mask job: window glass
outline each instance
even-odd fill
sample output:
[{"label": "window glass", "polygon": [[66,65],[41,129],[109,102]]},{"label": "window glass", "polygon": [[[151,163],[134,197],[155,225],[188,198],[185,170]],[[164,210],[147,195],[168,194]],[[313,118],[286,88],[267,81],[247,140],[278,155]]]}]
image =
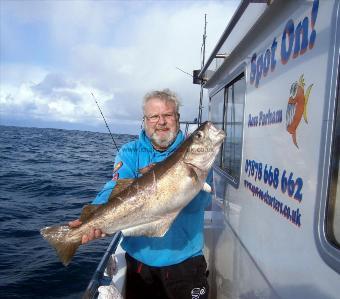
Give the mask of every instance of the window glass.
[{"label": "window glass", "polygon": [[224,128],[227,134],[226,138],[223,145],[222,164],[222,169],[230,175],[236,183],[239,181],[241,162],[242,145],[243,123],[244,104],[246,84],[244,75],[241,75],[232,82],[231,84],[227,85],[225,95],[225,107]]},{"label": "window glass", "polygon": [[[223,127],[223,121],[224,101],[224,87],[223,89],[216,93],[210,100],[211,101],[210,106],[210,121],[217,127],[221,129],[225,129]],[[219,167],[221,163],[221,150],[215,160]]]},{"label": "window glass", "polygon": [[328,238],[334,246],[340,247],[340,172],[340,163],[339,159],[340,155],[340,106],[338,102],[336,119],[335,132],[333,146],[331,167],[330,178],[329,201],[327,217],[327,232]]},{"label": "window glass", "polygon": [[223,129],[223,121],[224,101],[224,89],[223,89],[218,92],[210,99],[211,103],[210,108],[210,119],[213,124],[217,127]]}]

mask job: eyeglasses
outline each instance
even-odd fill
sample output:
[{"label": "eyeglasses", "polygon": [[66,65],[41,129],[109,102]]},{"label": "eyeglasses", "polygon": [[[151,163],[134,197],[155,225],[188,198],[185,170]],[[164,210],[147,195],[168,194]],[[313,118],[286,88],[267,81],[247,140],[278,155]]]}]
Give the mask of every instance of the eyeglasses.
[{"label": "eyeglasses", "polygon": [[170,121],[176,119],[176,116],[178,116],[178,113],[168,113],[159,115],[157,114],[148,116],[144,116],[144,118],[148,120],[149,122],[154,123],[158,122],[160,120],[160,116],[168,121]]}]

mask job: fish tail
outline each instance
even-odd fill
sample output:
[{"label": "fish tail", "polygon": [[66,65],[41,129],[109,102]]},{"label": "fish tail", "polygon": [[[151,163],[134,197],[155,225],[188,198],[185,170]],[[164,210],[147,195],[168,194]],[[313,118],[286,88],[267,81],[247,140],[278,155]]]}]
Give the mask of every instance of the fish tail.
[{"label": "fish tail", "polygon": [[304,109],[303,116],[306,123],[308,123],[307,116],[307,107],[308,101],[312,86],[314,85],[312,83],[307,89],[305,94]]},{"label": "fish tail", "polygon": [[296,136],[296,132],[295,131],[292,135],[293,142],[297,148],[299,148],[297,142]]},{"label": "fish tail", "polygon": [[70,262],[80,244],[81,244],[81,240],[74,240],[66,236],[71,228],[68,226],[51,226],[53,227],[47,227],[43,228],[40,232],[43,237],[52,245],[56,251],[60,259],[64,266],[67,266]]}]

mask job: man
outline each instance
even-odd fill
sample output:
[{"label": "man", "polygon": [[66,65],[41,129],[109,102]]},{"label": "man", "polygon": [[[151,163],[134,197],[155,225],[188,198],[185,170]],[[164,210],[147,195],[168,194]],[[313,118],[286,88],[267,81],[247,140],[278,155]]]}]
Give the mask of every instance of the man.
[{"label": "man", "polygon": [[[124,237],[121,246],[126,252],[127,271],[126,282],[126,298],[174,298],[178,299],[185,298],[208,298],[208,285],[206,275],[206,263],[202,251],[204,243],[203,233],[204,219],[204,209],[210,202],[211,196],[202,190],[179,214],[164,237]],[[144,129],[140,134],[139,139],[125,144],[116,156],[113,180],[107,183],[92,204],[101,204],[107,202],[108,198],[118,179],[131,178],[136,178],[149,169],[154,164],[160,162],[174,152],[184,140],[179,124],[179,102],[177,97],[171,90],[166,89],[161,91],[154,91],[147,94],[144,98],[143,110],[144,114]],[[82,243],[103,236],[100,230],[94,229],[90,235],[83,235]],[[69,224],[75,226],[79,225],[80,221],[74,221]]]}]

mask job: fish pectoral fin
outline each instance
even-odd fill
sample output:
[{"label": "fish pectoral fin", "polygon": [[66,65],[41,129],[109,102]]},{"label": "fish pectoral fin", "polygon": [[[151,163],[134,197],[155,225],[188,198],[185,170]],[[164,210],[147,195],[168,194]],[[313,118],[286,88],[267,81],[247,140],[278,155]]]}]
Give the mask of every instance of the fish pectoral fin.
[{"label": "fish pectoral fin", "polygon": [[119,179],[119,181],[118,179],[114,188],[113,188],[108,200],[109,201],[111,201],[117,195],[130,186],[135,180],[136,179]]},{"label": "fish pectoral fin", "polygon": [[168,216],[164,218],[148,223],[143,224],[133,227],[122,230],[123,235],[126,236],[137,236],[158,237],[163,237],[169,229],[171,225],[178,213],[176,213]]},{"label": "fish pectoral fin", "polygon": [[211,186],[207,183],[205,182],[203,186],[202,190],[208,193],[211,193],[212,191],[212,190]]},{"label": "fish pectoral fin", "polygon": [[96,211],[99,207],[101,205],[94,205],[88,204],[83,207],[79,220],[82,222],[83,222],[89,219]]}]

